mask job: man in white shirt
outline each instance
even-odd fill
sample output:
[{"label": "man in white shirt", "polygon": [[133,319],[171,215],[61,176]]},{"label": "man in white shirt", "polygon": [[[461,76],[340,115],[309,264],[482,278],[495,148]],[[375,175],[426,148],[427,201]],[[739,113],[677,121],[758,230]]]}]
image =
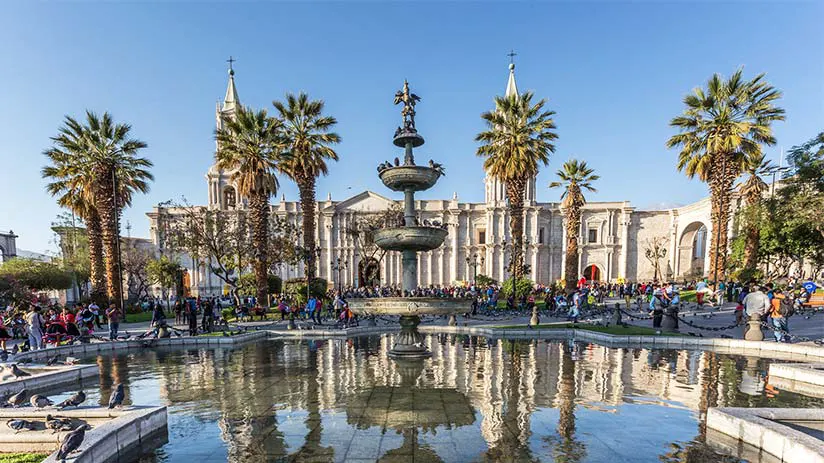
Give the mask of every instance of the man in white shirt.
[{"label": "man in white shirt", "polygon": [[743,299],[742,304],[744,307],[744,316],[748,317],[752,314],[756,314],[763,315],[769,312],[770,308],[770,301],[765,291],[765,288],[754,285],[750,292]]}]

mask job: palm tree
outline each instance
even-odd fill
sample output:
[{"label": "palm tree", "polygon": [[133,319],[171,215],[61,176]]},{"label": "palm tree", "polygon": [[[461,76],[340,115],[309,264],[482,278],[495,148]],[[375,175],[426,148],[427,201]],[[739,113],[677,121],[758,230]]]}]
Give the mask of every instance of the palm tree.
[{"label": "palm tree", "polygon": [[585,161],[580,161],[572,159],[563,164],[562,168],[555,173],[562,180],[550,183],[549,188],[563,187],[561,207],[564,212],[566,221],[566,253],[564,274],[567,289],[575,288],[579,272],[578,263],[578,237],[581,226],[582,207],[587,203],[582,190],[594,192],[598,191],[591,185],[601,177],[595,174],[593,169],[589,168]]},{"label": "palm tree", "polygon": [[709,185],[711,200],[711,219],[714,232],[711,241],[712,248],[716,250],[711,257],[710,263],[714,276],[723,275],[727,262],[728,235],[720,232],[727,230],[730,217],[731,192],[734,181],[741,174],[747,158],[759,154],[763,145],[774,145],[776,141],[771,128],[772,122],[785,119],[783,109],[774,105],[782,93],[765,81],[763,73],[748,81],[744,80],[740,68],[728,80],[715,73],[709,80],[706,89],[697,88],[683,99],[686,108],[683,114],[672,119],[670,125],[680,130],[667,141],[667,148],[680,148],[677,168],[691,178],[696,176]]},{"label": "palm tree", "polygon": [[[52,138],[54,146],[45,153],[53,163],[42,170],[43,177],[54,179],[46,188],[53,195],[63,194],[57,203],[74,211],[86,221],[90,244],[91,278],[95,291],[99,294],[104,281],[101,269],[105,268],[105,283],[109,299],[115,301],[120,307],[121,282],[118,267],[119,239],[119,217],[123,207],[131,204],[132,197],[135,192],[147,193],[149,189],[148,182],[154,179],[148,169],[153,165],[148,159],[137,157],[137,152],[147,146],[144,142],[128,137],[131,127],[127,124],[115,124],[110,114],[105,112],[101,118],[93,112],[87,111],[85,124],[67,116],[57,136]],[[103,257],[105,266],[100,264]]]},{"label": "palm tree", "polygon": [[487,129],[476,136],[476,141],[481,142],[476,154],[484,159],[484,169],[493,177],[504,183],[510,217],[510,233],[512,237],[512,247],[511,269],[513,276],[517,278],[522,277],[525,270],[523,263],[523,213],[525,190],[530,179],[537,175],[540,164],[547,165],[549,160],[549,154],[555,152],[555,145],[551,142],[559,137],[553,130],[556,126],[552,118],[554,111],[544,109],[547,100],[541,100],[532,104],[533,92],[526,92],[520,95],[514,94],[509,96],[495,97],[495,109],[480,115],[486,123]]},{"label": "palm tree", "polygon": [[91,294],[92,300],[102,304],[105,300],[106,286],[101,224],[99,216],[94,205],[94,181],[88,163],[83,161],[85,154],[82,150],[83,128],[73,119],[67,116],[65,126],[59,129],[60,135],[51,138],[55,145],[44,152],[51,164],[44,166],[41,171],[42,177],[50,180],[45,189],[53,196],[60,196],[57,200],[58,205],[70,210],[85,222],[87,231],[89,247]]},{"label": "palm tree", "polygon": [[286,102],[274,101],[273,103],[284,125],[283,130],[289,156],[281,165],[281,170],[297,184],[299,190],[302,213],[303,236],[304,248],[307,254],[306,271],[307,283],[315,277],[316,263],[314,259],[315,239],[316,180],[319,175],[328,175],[327,160],[338,161],[338,154],[329,146],[341,142],[341,137],[336,133],[331,131],[338,121],[333,117],[323,115],[324,104],[323,100],[310,100],[307,94],[301,93],[296,96],[290,93],[286,95]]},{"label": "palm tree", "polygon": [[253,255],[252,261],[256,284],[256,293],[258,304],[266,303],[268,291],[268,270],[267,257],[269,218],[269,197],[276,194],[279,186],[276,174],[283,159],[283,149],[282,124],[278,119],[269,117],[265,110],[256,111],[249,107],[239,107],[235,117],[224,121],[224,127],[215,131],[218,148],[215,155],[217,168],[230,172],[230,180],[237,185],[238,194],[249,199]]},{"label": "palm tree", "polygon": [[757,264],[759,240],[759,229],[757,221],[759,207],[762,197],[768,186],[762,177],[773,172],[774,166],[769,160],[765,160],[765,155],[760,152],[752,156],[748,156],[745,161],[744,171],[747,176],[746,180],[739,185],[739,192],[744,198],[752,214],[745,223],[745,241],[743,269],[755,270]]}]

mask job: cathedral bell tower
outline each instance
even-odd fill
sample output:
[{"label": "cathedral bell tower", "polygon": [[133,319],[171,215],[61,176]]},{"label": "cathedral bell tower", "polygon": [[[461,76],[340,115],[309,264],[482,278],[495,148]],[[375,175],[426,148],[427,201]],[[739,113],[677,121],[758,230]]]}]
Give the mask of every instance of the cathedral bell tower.
[{"label": "cathedral bell tower", "polygon": [[[503,205],[506,201],[505,184],[487,173],[484,180],[485,190],[485,203],[490,206]],[[528,182],[526,187],[524,200],[525,206],[535,205],[536,199],[536,181],[537,177],[533,176]],[[514,62],[510,62],[509,67],[509,75],[505,92],[505,96],[519,95],[515,79],[515,66]],[[510,53],[511,58],[516,54]]]},{"label": "cathedral bell tower", "polygon": [[[213,209],[231,210],[240,205],[241,201],[237,194],[237,190],[231,181],[232,172],[219,169],[214,163],[209,169],[206,176],[208,187],[208,208]],[[233,118],[240,104],[235,84],[233,65],[234,60],[231,56],[228,61],[229,65],[229,81],[223,103],[218,102],[216,106],[216,129],[222,129],[225,121]],[[216,150],[220,147],[216,141]]]}]

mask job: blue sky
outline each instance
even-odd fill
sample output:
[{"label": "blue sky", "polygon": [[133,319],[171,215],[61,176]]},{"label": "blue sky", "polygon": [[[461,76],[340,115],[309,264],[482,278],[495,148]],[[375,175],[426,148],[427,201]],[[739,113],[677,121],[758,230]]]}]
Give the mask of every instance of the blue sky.
[{"label": "blue sky", "polygon": [[[399,154],[390,139],[401,117],[391,98],[406,77],[423,100],[418,107],[418,127],[428,143],[417,151],[420,158],[443,162],[448,175],[421,198],[450,198],[456,191],[462,201],[483,201],[483,172],[473,136],[483,127],[479,116],[505,88],[509,49],[515,48],[519,90],[533,90],[555,110],[559,136],[556,153],[538,178],[538,201],[556,201],[560,193],[546,188],[559,164],[571,157],[583,158],[601,174],[598,193],[588,195],[590,200],[629,200],[638,208],[689,203],[706,195],[705,185],[688,180],[674,169],[676,153],[665,148],[665,140],[674,132],[667,123],[682,110],[682,97],[716,71],[726,75],[743,65],[748,76],[765,71],[771,83],[783,90],[787,121],[774,127],[780,146],[788,147],[809,139],[824,128],[824,37],[819,29],[824,3],[539,3],[330,3],[287,4],[271,3],[5,3],[0,19],[0,56],[3,62],[0,130],[0,230],[14,229],[20,248],[41,252],[52,247],[49,225],[59,211],[40,177],[44,150],[66,114],[80,115],[87,107],[133,124],[133,134],[150,144],[143,154],[155,163],[152,191],[124,213],[134,236],[148,236],[146,213],[155,203],[184,195],[194,203],[206,203],[205,173],[213,160],[214,103],[226,92],[226,57],[235,56],[239,96],[244,104],[268,108],[288,91],[304,91],[327,102],[327,111],[338,118],[343,142],[338,149],[341,159],[318,184],[318,197],[340,200],[366,189],[393,197],[378,181],[374,166]],[[297,198],[295,186],[284,179],[283,192],[292,200]],[[767,152],[777,160],[778,147]]]}]

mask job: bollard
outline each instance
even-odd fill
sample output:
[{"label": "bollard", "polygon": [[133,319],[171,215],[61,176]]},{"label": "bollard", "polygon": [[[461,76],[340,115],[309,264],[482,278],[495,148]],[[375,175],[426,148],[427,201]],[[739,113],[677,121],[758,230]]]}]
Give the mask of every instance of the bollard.
[{"label": "bollard", "polygon": [[612,315],[611,324],[618,326],[622,325],[622,316],[619,303],[616,303],[612,312]]},{"label": "bollard", "polygon": [[448,321],[448,325],[451,326],[456,326],[457,324],[457,320],[455,314],[450,314]]},{"label": "bollard", "polygon": [[664,316],[662,321],[661,328],[664,331],[673,332],[677,332],[679,327],[678,324],[678,307],[673,305],[666,308],[664,312]]},{"label": "bollard", "polygon": [[757,314],[751,314],[747,323],[747,328],[745,332],[744,339],[751,341],[760,341],[764,340],[764,335],[761,329],[761,315],[756,313]]},{"label": "bollard", "polygon": [[538,326],[540,322],[538,314],[538,310],[537,305],[534,305],[532,311],[532,315],[530,319],[529,324],[531,327],[536,327]]}]

